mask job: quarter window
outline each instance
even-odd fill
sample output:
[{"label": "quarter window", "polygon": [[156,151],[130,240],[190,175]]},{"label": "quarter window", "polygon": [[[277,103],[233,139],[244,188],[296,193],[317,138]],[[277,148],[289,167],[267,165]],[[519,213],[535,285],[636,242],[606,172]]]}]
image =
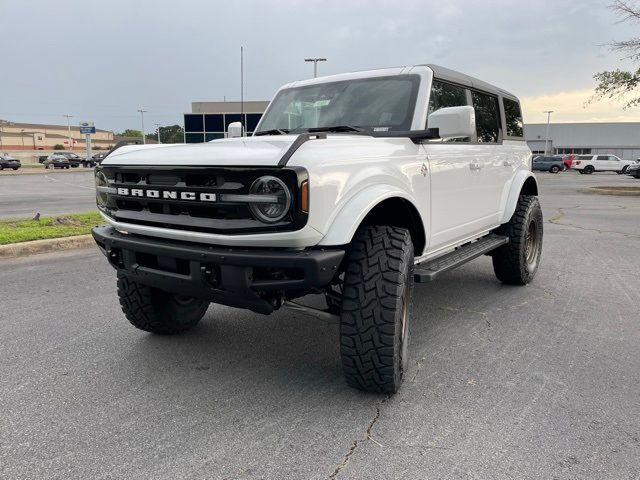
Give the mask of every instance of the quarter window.
[{"label": "quarter window", "polygon": [[523,119],[519,103],[504,97],[503,102],[505,114],[506,128],[507,136],[512,137],[523,137]]},{"label": "quarter window", "polygon": [[476,118],[476,123],[477,139],[478,143],[497,143],[499,139],[500,125],[500,118],[498,106],[498,99],[494,96],[474,91],[472,91],[472,100]]}]

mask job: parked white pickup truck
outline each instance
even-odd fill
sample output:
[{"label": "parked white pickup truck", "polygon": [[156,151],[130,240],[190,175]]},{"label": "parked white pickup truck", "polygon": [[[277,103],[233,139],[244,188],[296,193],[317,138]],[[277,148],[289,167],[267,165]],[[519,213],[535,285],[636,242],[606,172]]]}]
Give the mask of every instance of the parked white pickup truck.
[{"label": "parked white pickup truck", "polygon": [[577,170],[582,174],[591,174],[595,172],[599,172],[606,171],[615,172],[619,174],[625,174],[629,166],[635,162],[631,160],[624,160],[614,155],[610,155],[578,155],[572,162],[571,168]]},{"label": "parked white pickup truck", "polygon": [[[119,301],[128,320],[139,329],[161,334],[175,334],[197,325],[211,302],[268,314],[284,306],[338,322],[343,370],[350,386],[377,392],[397,392],[407,368],[413,282],[430,282],[445,272],[482,255],[491,255],[496,276],[503,283],[521,285],[531,282],[540,262],[543,227],[536,180],[531,171],[531,153],[524,140],[520,104],[514,95],[471,77],[431,64],[337,75],[292,83],[279,89],[251,137],[219,139],[205,144],[126,146],[111,153],[96,170],[97,204],[108,225],[93,229],[96,242],[117,272]],[[295,300],[312,293],[325,295],[327,308],[311,308]]]}]

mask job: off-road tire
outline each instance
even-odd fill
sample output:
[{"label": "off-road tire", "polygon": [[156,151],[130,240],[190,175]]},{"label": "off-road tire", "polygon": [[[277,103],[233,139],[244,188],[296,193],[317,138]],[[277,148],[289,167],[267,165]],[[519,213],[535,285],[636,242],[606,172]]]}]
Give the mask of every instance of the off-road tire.
[{"label": "off-road tire", "polygon": [[585,174],[591,174],[595,172],[595,168],[592,166],[589,165],[585,167],[583,171],[584,171]]},{"label": "off-road tire", "polygon": [[515,212],[509,222],[497,229],[496,233],[509,236],[509,243],[495,250],[492,254],[493,266],[496,277],[503,283],[513,285],[525,285],[532,281],[539,266],[542,248],[543,230],[543,216],[537,196],[521,195]]},{"label": "off-road tire", "polygon": [[132,280],[119,272],[117,280],[117,289],[121,307],[126,317],[132,325],[139,329],[156,334],[168,335],[180,333],[189,329],[196,325],[204,315],[208,307],[209,302],[177,295],[144,285]]},{"label": "off-road tire", "polygon": [[410,235],[407,229],[385,226],[370,226],[359,230],[354,237],[347,252],[340,318],[340,344],[343,369],[346,380],[350,386],[366,391],[384,393],[395,393],[401,385],[408,363],[408,348],[413,284],[414,250]]}]

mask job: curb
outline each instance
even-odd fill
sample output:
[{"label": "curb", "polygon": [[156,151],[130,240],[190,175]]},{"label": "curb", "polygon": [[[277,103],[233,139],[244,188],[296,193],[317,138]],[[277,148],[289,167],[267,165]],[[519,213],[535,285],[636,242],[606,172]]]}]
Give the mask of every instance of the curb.
[{"label": "curb", "polygon": [[88,248],[95,244],[94,240],[91,234],[82,235],[49,239],[31,241],[16,243],[5,245],[0,245],[0,260],[56,251],[65,250]]},{"label": "curb", "polygon": [[62,174],[87,172],[92,172],[95,170],[92,168],[86,168],[62,169],[56,169],[52,170],[48,169],[32,168],[27,168],[25,169],[20,169],[16,171],[5,171],[7,170],[0,171],[0,177],[7,176],[39,175],[52,174]]},{"label": "curb", "polygon": [[579,193],[602,195],[625,196],[640,196],[640,187],[610,187],[603,186],[599,187],[594,187],[582,188],[578,189]]}]

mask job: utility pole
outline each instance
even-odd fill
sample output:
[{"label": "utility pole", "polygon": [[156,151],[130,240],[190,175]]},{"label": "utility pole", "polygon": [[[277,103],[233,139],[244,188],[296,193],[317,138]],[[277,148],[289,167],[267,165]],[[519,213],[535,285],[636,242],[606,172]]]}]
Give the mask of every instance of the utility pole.
[{"label": "utility pole", "polygon": [[317,76],[317,63],[320,62],[324,62],[328,60],[325,58],[307,58],[303,60],[306,62],[313,62],[314,64],[314,78],[318,77]]},{"label": "utility pole", "polygon": [[243,89],[243,46],[241,46],[240,53],[240,84],[241,82],[240,89],[240,98],[241,98],[240,102],[241,118],[242,136],[244,136],[244,123],[245,125],[244,119]]},{"label": "utility pole", "polygon": [[141,114],[141,124],[142,132],[143,144],[146,144],[146,141],[144,127],[144,113],[146,113],[148,111],[141,109],[136,110]]},{"label": "utility pole", "polygon": [[157,128],[157,136],[158,144],[161,144],[160,124],[156,123],[154,124]]},{"label": "utility pole", "polygon": [[71,135],[70,122],[70,118],[74,117],[71,115],[66,114],[62,116],[67,118],[68,130],[68,135],[69,149],[72,150],[73,150],[73,141]]},{"label": "utility pole", "polygon": [[543,111],[545,112],[542,112],[547,114],[547,121],[545,139],[545,156],[547,155],[548,147],[549,127],[550,120],[550,116],[553,111]]}]

